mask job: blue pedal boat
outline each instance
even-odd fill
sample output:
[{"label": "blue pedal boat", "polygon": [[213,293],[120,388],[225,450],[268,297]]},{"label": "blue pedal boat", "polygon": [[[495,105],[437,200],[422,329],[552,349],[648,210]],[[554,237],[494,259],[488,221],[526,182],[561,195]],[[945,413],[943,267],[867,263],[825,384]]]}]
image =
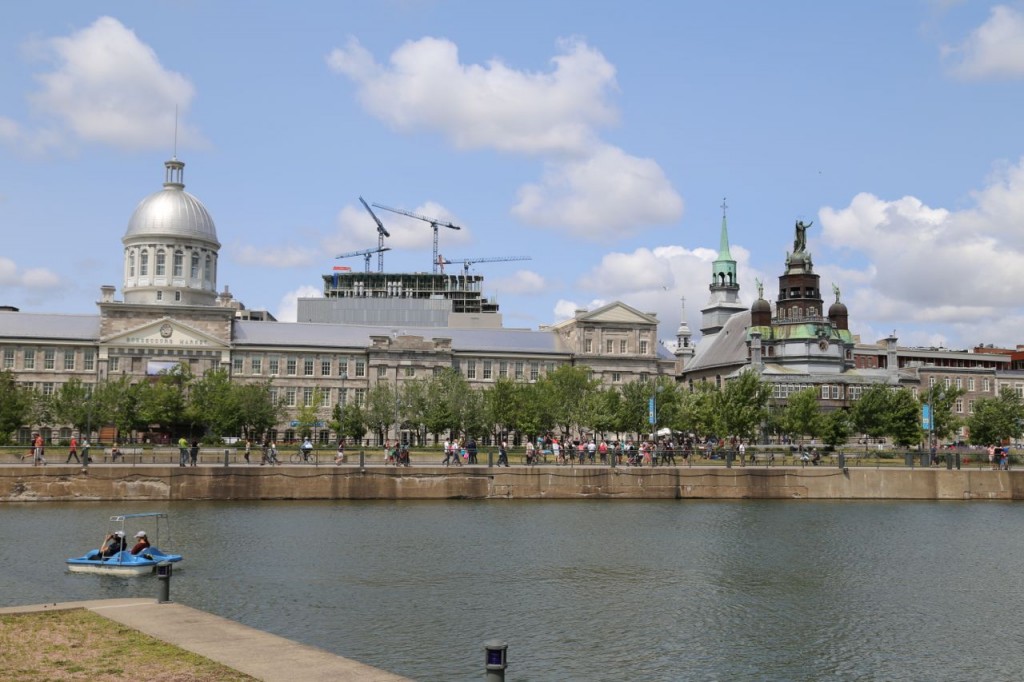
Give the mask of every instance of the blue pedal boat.
[{"label": "blue pedal boat", "polygon": [[119,576],[138,576],[154,573],[158,564],[182,562],[183,555],[169,553],[159,548],[161,530],[169,538],[168,514],[160,512],[112,515],[109,522],[112,529],[107,536],[118,535],[121,539],[125,538],[125,526],[127,522],[138,524],[152,544],[133,555],[127,545],[122,549],[104,557],[99,549],[92,550],[80,557],[70,558],[65,561],[70,572],[114,575]]}]

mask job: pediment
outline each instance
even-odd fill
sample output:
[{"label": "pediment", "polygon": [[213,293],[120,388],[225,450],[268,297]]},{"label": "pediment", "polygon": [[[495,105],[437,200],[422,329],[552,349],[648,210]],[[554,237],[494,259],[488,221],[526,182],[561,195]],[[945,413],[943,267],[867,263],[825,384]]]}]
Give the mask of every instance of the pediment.
[{"label": "pediment", "polygon": [[658,324],[656,316],[646,314],[624,303],[616,301],[591,312],[584,314],[577,318],[577,322],[590,323],[610,323],[631,325]]},{"label": "pediment", "polygon": [[108,346],[135,347],[147,347],[171,349],[181,348],[198,349],[225,349],[229,346],[212,335],[168,317],[164,317],[112,335],[101,340],[102,344]]}]

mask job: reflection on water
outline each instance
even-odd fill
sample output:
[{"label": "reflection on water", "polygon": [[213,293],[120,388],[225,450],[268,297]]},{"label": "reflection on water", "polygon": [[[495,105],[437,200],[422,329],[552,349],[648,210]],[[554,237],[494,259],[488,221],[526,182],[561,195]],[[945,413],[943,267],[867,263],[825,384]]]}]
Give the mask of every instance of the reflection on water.
[{"label": "reflection on water", "polygon": [[1024,668],[1024,653],[1014,645],[1024,599],[1019,588],[1024,540],[1016,530],[1024,518],[1024,507],[1006,503],[603,501],[555,502],[459,501],[455,502],[304,502],[132,504],[8,505],[0,508],[0,605],[133,596],[157,596],[156,580],[68,574],[62,561],[100,543],[108,515],[132,511],[169,511],[174,547],[187,557],[171,581],[171,599],[421,680],[474,680],[483,677],[483,642],[494,637],[509,642],[509,680],[624,680],[1017,679]]}]

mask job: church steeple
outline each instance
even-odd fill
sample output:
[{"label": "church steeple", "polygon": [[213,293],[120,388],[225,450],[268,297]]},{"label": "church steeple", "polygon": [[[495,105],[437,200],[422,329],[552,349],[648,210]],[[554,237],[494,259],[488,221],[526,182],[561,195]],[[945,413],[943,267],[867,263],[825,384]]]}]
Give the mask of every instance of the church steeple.
[{"label": "church steeple", "polygon": [[684,362],[693,356],[694,352],[694,347],[692,341],[692,333],[688,325],[685,306],[686,300],[683,296],[681,302],[681,319],[676,335],[676,346],[674,354]]},{"label": "church steeple", "polygon": [[727,319],[734,314],[745,310],[738,297],[739,287],[736,264],[730,253],[726,211],[728,207],[724,198],[722,204],[722,217],[719,253],[712,265],[712,279],[709,289],[711,293],[708,304],[702,311],[701,333],[705,335],[717,333],[724,325]]}]

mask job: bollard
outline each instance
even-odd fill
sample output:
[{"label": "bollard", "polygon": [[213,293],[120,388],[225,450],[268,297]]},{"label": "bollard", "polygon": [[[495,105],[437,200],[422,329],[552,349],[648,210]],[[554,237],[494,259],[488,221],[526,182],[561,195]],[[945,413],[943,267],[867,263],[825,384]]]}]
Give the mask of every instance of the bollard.
[{"label": "bollard", "polygon": [[359,457],[359,463],[360,471],[365,471],[365,454],[363,450],[360,450]]},{"label": "bollard", "polygon": [[958,451],[955,455],[955,467],[958,471],[959,470],[961,469],[961,455]]},{"label": "bollard", "polygon": [[733,452],[730,450],[725,452],[725,464],[727,468],[732,468],[733,458]]},{"label": "bollard", "polygon": [[489,468],[494,466],[493,455],[493,450],[489,450],[491,451],[488,451],[488,464]]},{"label": "bollard", "polygon": [[484,643],[485,657],[485,680],[492,682],[502,682],[505,678],[505,670],[507,667],[507,644],[499,640],[490,640]]},{"label": "bollard", "polygon": [[224,467],[228,467],[229,465],[229,450],[225,448],[224,453]]},{"label": "bollard", "polygon": [[913,453],[909,451],[905,453],[905,466],[912,468],[914,467],[914,458]]},{"label": "bollard", "polygon": [[172,565],[168,562],[161,562],[156,565],[156,570],[159,583],[158,603],[166,603],[170,602],[169,595],[169,585],[172,572]]},{"label": "bollard", "polygon": [[945,456],[946,470],[953,470],[953,457],[952,453],[947,453]]},{"label": "bollard", "polygon": [[840,450],[837,457],[838,464],[838,468],[842,469],[846,469],[845,458],[845,454]]}]

